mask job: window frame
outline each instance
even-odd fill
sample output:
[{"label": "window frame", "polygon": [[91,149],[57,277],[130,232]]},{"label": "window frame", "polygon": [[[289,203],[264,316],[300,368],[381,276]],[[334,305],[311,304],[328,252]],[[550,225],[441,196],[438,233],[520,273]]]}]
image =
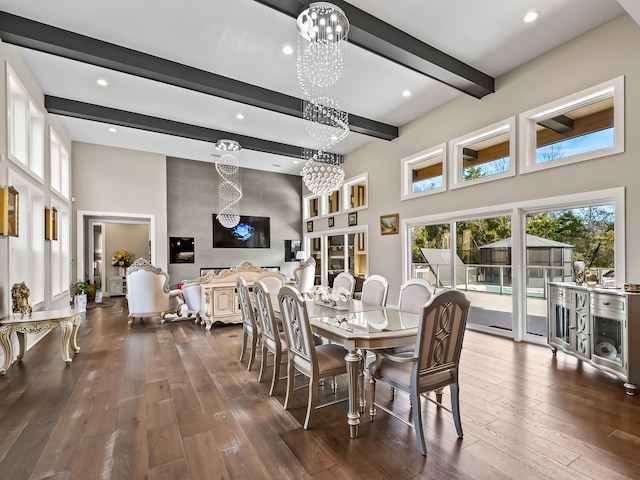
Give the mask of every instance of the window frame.
[{"label": "window frame", "polygon": [[49,130],[49,141],[50,177],[51,191],[68,201],[70,194],[69,188],[70,184],[70,156],[68,151],[60,136],[59,136],[54,128],[50,125]]},{"label": "window frame", "polygon": [[[352,177],[344,181],[342,188],[342,213],[351,212],[368,208],[368,196],[369,192],[368,177],[368,172]],[[361,183],[365,184],[364,204],[354,207],[350,207],[350,188]]]},{"label": "window frame", "polygon": [[[448,156],[452,174],[450,178],[449,189],[455,189],[498,180],[516,175],[516,117],[513,116],[506,119],[484,127],[449,141],[449,154]],[[463,180],[462,177],[464,170],[462,150],[469,145],[504,134],[509,133],[509,169],[504,172],[469,180]]]},{"label": "window frame", "polygon": [[[447,174],[447,147],[446,142],[426,149],[401,159],[401,199],[402,201],[443,192],[447,190],[447,185],[448,181]],[[413,165],[424,162],[428,162],[428,166],[437,164],[429,162],[440,156],[442,157],[442,176],[443,178],[442,187],[427,190],[419,192],[413,192],[413,179],[412,177]]]},{"label": "window frame", "polygon": [[[6,113],[7,127],[7,146],[8,156],[10,160],[42,183],[44,179],[44,167],[46,124],[45,113],[35,102],[14,70],[6,61],[6,95],[7,109]],[[16,151],[16,137],[19,133],[24,135],[24,153],[25,158],[21,158]],[[24,115],[17,116],[16,103],[21,103],[24,108]],[[19,119],[23,120],[23,125],[19,126],[15,123]]]},{"label": "window frame", "polygon": [[[520,173],[524,174],[574,163],[580,162],[624,152],[624,76],[620,76],[613,79],[575,93],[519,114],[519,151],[518,160]],[[610,97],[614,99],[614,145],[612,146],[542,163],[537,163],[537,146],[536,125],[538,121],[556,116],[583,106],[592,104]]]}]

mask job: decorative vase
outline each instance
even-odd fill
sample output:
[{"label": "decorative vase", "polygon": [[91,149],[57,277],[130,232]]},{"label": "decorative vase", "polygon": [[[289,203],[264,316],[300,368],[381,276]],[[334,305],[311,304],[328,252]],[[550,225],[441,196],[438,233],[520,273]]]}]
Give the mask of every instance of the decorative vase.
[{"label": "decorative vase", "polygon": [[119,267],[119,275],[123,277],[126,276],[126,267]]},{"label": "decorative vase", "polygon": [[80,295],[75,295],[74,300],[74,308],[80,311],[81,312],[86,312],[87,306],[87,295],[85,294],[78,294]]}]

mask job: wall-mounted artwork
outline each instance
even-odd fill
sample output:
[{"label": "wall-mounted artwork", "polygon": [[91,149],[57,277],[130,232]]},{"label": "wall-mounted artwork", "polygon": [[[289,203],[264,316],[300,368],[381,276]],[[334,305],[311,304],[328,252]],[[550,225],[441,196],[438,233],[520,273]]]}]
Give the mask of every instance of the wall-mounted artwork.
[{"label": "wall-mounted artwork", "polygon": [[301,240],[284,240],[284,244],[285,246],[284,250],[285,262],[291,262],[296,261],[296,256],[297,252],[301,250]]},{"label": "wall-mounted artwork", "polygon": [[223,227],[216,219],[216,214],[212,214],[213,224],[213,248],[270,248],[270,217],[249,216],[241,215],[240,220],[237,226],[232,228]]},{"label": "wall-mounted artwork", "polygon": [[388,215],[382,215],[380,218],[380,222],[381,234],[384,235],[391,234],[395,234],[399,233],[399,226],[398,228],[399,220],[399,214],[390,214]]},{"label": "wall-mounted artwork", "polygon": [[194,237],[170,237],[169,241],[170,263],[194,263],[195,259],[194,244]]}]

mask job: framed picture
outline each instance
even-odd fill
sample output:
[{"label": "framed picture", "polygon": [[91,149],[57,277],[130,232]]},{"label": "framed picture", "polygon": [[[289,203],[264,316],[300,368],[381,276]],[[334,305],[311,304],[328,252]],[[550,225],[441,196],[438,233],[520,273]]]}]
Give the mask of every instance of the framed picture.
[{"label": "framed picture", "polygon": [[352,212],[354,213],[349,213],[348,218],[348,226],[356,226],[357,224],[357,212]]},{"label": "framed picture", "polygon": [[380,226],[382,235],[393,234],[399,234],[399,214],[389,214],[380,216]]},{"label": "framed picture", "polygon": [[296,255],[301,249],[301,240],[284,240],[284,252],[285,262],[291,262],[296,261]]},{"label": "framed picture", "polygon": [[328,226],[329,228],[334,227],[334,217],[329,217],[328,220]]},{"label": "framed picture", "polygon": [[307,221],[307,232],[313,232],[313,221]]}]

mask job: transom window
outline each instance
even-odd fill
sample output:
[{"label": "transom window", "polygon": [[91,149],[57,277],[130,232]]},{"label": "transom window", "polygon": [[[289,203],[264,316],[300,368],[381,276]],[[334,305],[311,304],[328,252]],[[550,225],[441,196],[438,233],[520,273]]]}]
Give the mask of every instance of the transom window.
[{"label": "transom window", "polygon": [[525,173],[537,170],[596,158],[624,151],[624,101],[623,96],[624,76],[612,80],[524,113],[520,115],[520,124],[523,129],[523,138],[520,149],[520,172]]},{"label": "transom window", "polygon": [[446,168],[446,152],[445,143],[441,145],[428,149],[402,159],[402,184],[401,199],[403,200],[431,194],[446,190],[446,180],[445,176]]},{"label": "transom window", "polygon": [[515,116],[506,120],[484,128],[453,140],[450,145],[453,168],[454,174],[452,180],[451,188],[456,188],[470,184],[479,183],[515,175],[515,143],[514,139],[515,133]]}]

